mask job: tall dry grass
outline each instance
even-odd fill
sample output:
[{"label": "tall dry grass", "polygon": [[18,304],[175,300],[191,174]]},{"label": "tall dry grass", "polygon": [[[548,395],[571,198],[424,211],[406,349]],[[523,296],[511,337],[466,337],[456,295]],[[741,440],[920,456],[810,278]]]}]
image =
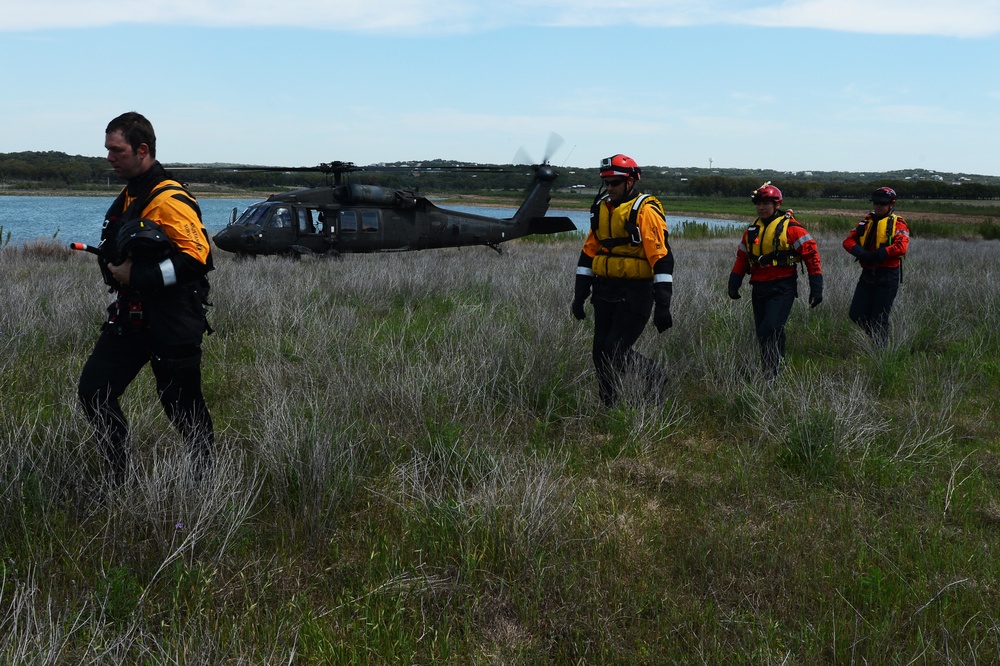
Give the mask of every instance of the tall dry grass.
[{"label": "tall dry grass", "polygon": [[996,564],[1000,471],[993,400],[1000,378],[995,243],[914,238],[887,348],[876,349],[845,316],[858,271],[835,237],[820,236],[827,292],[819,309],[797,303],[789,323],[788,359],[779,382],[762,383],[746,288],[740,302],[724,295],[737,239],[676,238],[674,328],[659,336],[650,326],[638,347],[667,367],[671,377],[662,405],[648,400],[633,381],[621,408],[601,408],[590,363],[591,322],[577,323],[567,313],[580,241],[508,243],[503,257],[483,248],[350,257],[338,261],[219,258],[213,281],[212,335],[205,341],[204,386],[217,428],[218,452],[214,477],[197,485],[187,469],[181,443],[158,408],[152,378],[145,372],[125,396],[139,465],[136,483],[110,492],[75,397],[76,379],[97,334],[108,297],[86,257],[5,249],[0,257],[3,421],[0,450],[0,661],[12,663],[347,663],[366,662],[539,663],[987,663],[998,648]]}]

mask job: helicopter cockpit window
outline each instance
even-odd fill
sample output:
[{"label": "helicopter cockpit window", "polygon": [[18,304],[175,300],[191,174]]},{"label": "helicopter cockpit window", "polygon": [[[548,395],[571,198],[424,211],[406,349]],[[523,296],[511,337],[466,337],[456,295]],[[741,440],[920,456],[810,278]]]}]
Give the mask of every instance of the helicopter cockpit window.
[{"label": "helicopter cockpit window", "polygon": [[358,231],[358,216],[357,211],[349,210],[341,210],[339,216],[340,233],[353,233]]},{"label": "helicopter cockpit window", "polygon": [[245,210],[238,220],[235,223],[235,225],[247,226],[254,225],[259,225],[266,216],[270,209],[270,206],[251,206]]},{"label": "helicopter cockpit window", "polygon": [[379,227],[379,215],[378,211],[372,210],[362,211],[362,231],[370,233],[377,232]]},{"label": "helicopter cockpit window", "polygon": [[288,208],[282,207],[275,209],[270,221],[267,227],[274,228],[292,228],[292,221],[291,212]]}]

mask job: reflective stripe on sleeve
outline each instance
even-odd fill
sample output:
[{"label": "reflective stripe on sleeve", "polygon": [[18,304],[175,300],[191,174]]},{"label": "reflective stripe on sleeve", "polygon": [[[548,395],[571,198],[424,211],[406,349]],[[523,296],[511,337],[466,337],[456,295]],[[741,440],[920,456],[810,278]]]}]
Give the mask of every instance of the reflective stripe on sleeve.
[{"label": "reflective stripe on sleeve", "polygon": [[164,286],[171,286],[177,284],[177,277],[175,268],[173,263],[170,259],[166,259],[159,264],[159,268],[160,268]]},{"label": "reflective stripe on sleeve", "polygon": [[811,234],[807,233],[801,237],[794,243],[793,247],[796,249],[800,249],[803,244],[811,240],[813,240]]},{"label": "reflective stripe on sleeve", "polygon": [[578,266],[576,270],[576,275],[589,276],[593,276],[595,275],[594,271],[590,268],[581,266]]},{"label": "reflective stripe on sleeve", "polygon": [[672,283],[672,274],[654,274],[653,279],[654,284],[663,282]]}]

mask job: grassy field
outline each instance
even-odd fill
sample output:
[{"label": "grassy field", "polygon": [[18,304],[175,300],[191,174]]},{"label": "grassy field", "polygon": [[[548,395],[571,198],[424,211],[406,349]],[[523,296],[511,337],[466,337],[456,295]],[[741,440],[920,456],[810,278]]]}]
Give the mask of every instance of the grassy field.
[{"label": "grassy field", "polygon": [[503,257],[485,248],[346,257],[340,261],[234,260],[220,252],[213,277],[213,335],[205,340],[205,389],[217,428],[218,464],[212,481],[193,487],[186,474],[182,444],[160,411],[148,370],[126,395],[139,468],[136,484],[107,493],[74,390],[109,299],[92,261],[52,246],[6,247],[0,255],[0,392],[0,664],[522,664],[987,664],[1000,654],[1000,458],[995,398],[1000,388],[999,242],[913,236],[888,350],[874,350],[846,316],[858,271],[833,232],[818,232],[826,279],[826,300],[812,311],[798,301],[789,324],[788,363],[777,383],[761,383],[748,297],[731,302],[724,292],[737,238],[676,237],[674,328],[659,336],[650,325],[638,347],[671,369],[665,402],[656,406],[633,388],[627,403],[611,411],[600,407],[590,360],[591,320],[576,323],[568,314],[580,237],[510,242]]}]

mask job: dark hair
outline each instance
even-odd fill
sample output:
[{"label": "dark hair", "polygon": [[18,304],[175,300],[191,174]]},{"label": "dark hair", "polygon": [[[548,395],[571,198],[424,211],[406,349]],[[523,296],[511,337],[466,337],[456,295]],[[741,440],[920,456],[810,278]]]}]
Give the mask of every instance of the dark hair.
[{"label": "dark hair", "polygon": [[110,121],[106,129],[105,133],[121,132],[123,137],[129,144],[135,153],[144,142],[148,146],[150,157],[156,158],[156,137],[151,123],[142,115],[134,111],[124,113]]}]

